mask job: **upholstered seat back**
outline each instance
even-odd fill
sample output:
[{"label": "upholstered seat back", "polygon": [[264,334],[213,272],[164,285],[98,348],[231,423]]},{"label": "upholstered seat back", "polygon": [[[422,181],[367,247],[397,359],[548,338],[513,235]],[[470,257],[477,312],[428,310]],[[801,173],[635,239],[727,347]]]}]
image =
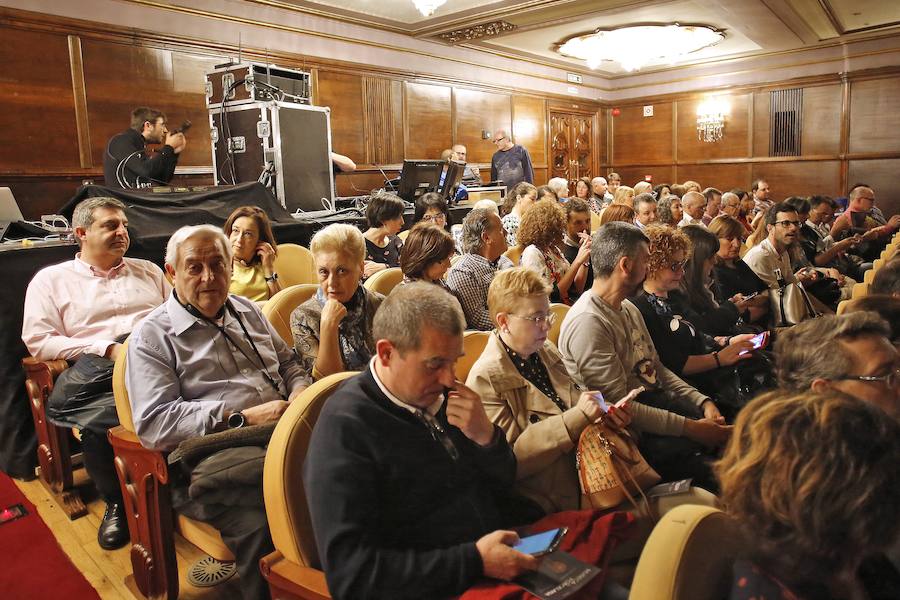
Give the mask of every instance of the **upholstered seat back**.
[{"label": "upholstered seat back", "polygon": [[301,566],[319,569],[320,565],[302,478],[302,468],[310,442],[313,428],[326,401],[344,380],[356,374],[355,372],[343,372],[330,375],[316,382],[294,399],[280,419],[271,439],[266,455],[263,480],[265,505],[274,547],[290,562]]},{"label": "upholstered seat back", "polygon": [[128,345],[128,340],[126,340],[120,349],[118,357],[114,364],[113,377],[113,389],[116,408],[118,417],[121,425],[128,431],[134,433],[135,431],[132,416],[132,412],[129,398],[125,383],[126,356]]},{"label": "upholstered seat back", "polygon": [[312,284],[317,282],[316,270],[314,258],[311,252],[308,248],[292,243],[278,244],[274,267],[282,287],[287,287],[302,284]]},{"label": "upholstered seat back", "polygon": [[568,305],[560,303],[551,303],[550,308],[551,312],[556,315],[555,321],[548,334],[548,338],[554,345],[558,345],[558,341],[562,323],[570,307]]},{"label": "upholstered seat back", "polygon": [[319,284],[297,284],[283,289],[270,298],[263,306],[261,310],[263,314],[273,326],[283,340],[290,346],[294,346],[290,325],[291,314],[295,309],[314,295],[319,288]]},{"label": "upholstered seat back", "polygon": [[402,270],[398,267],[394,267],[385,269],[374,274],[365,281],[364,285],[368,290],[379,293],[386,296],[402,281],[403,277]]},{"label": "upholstered seat back", "polygon": [[701,505],[681,505],[667,512],[655,526],[640,556],[629,598],[635,600],[717,600],[728,597],[732,579],[732,565],[742,549],[742,539],[735,521],[725,513],[713,507]]},{"label": "upholstered seat back", "polygon": [[455,366],[456,377],[463,382],[467,379],[469,372],[474,364],[481,355],[485,348],[491,332],[468,330],[463,334],[463,349],[464,355],[459,358]]}]

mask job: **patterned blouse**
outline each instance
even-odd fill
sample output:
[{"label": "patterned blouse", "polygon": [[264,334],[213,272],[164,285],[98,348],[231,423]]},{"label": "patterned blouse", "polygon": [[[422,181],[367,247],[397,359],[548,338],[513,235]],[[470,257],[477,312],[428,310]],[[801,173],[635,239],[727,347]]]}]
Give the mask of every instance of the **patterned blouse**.
[{"label": "patterned blouse", "polygon": [[517,245],[517,233],[520,226],[520,217],[512,213],[510,213],[501,218],[501,223],[506,233],[506,238],[508,246],[511,248]]},{"label": "patterned blouse", "polygon": [[400,266],[400,253],[403,242],[398,236],[390,236],[385,247],[379,247],[368,239],[365,239],[366,251],[366,260],[387,265],[391,268]]},{"label": "patterned blouse", "polygon": [[524,357],[507,346],[499,335],[498,338],[513,364],[521,376],[557,405],[561,411],[565,412],[568,408],[554,388],[552,384],[548,370],[540,358],[539,353],[534,351],[529,357]]}]

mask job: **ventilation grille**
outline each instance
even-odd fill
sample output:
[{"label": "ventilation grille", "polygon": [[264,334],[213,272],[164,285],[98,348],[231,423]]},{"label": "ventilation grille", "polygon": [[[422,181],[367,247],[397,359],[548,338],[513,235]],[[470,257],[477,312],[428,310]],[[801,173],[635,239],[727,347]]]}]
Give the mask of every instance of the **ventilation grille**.
[{"label": "ventilation grille", "polygon": [[771,126],[769,142],[769,156],[799,156],[801,152],[802,92],[802,87],[793,89],[770,91],[770,122]]}]

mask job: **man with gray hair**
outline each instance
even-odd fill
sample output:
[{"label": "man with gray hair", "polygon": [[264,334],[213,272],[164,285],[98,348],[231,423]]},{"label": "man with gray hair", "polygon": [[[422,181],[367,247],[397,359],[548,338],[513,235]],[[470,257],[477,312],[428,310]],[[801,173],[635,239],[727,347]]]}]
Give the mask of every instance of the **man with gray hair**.
[{"label": "man with gray hair", "polygon": [[573,381],[583,389],[600,391],[608,403],[614,403],[625,397],[629,390],[641,387],[645,389],[632,404],[632,426],[641,433],[640,444],[642,454],[665,481],[693,478],[696,485],[716,492],[716,484],[702,447],[723,446],[731,432],[712,400],[682,380],[662,364],[638,308],[628,300],[640,287],[646,276],[649,257],[649,238],[633,224],[611,222],[599,228],[593,238],[591,253],[594,281],[591,289],[583,294],[568,312],[561,326],[559,346],[566,368]]},{"label": "man with gray hair", "polygon": [[635,214],[634,222],[640,229],[644,229],[649,225],[657,221],[657,201],[651,193],[641,193],[634,197],[633,201]]},{"label": "man with gray hair", "polygon": [[[231,277],[232,260],[230,244],[220,229],[209,225],[181,227],[170,239],[166,251],[166,270],[173,278],[175,288],[165,303],[148,315],[133,331],[128,347],[125,378],[136,432],[143,446],[168,453],[184,441],[222,430],[276,422],[292,399],[311,382],[296,356],[264,316],[254,302],[228,293]],[[225,543],[235,556],[243,598],[249,600],[269,597],[268,587],[259,572],[259,559],[273,550],[260,488],[258,505],[245,500],[239,504],[220,499],[215,503],[187,496],[188,481],[175,479],[172,484],[173,508],[189,516],[210,524],[221,532]]]},{"label": "man with gray hair", "polygon": [[592,195],[589,199],[589,205],[592,211],[598,214],[604,208],[613,202],[613,196],[608,191],[608,185],[607,180],[603,177],[596,177],[591,180]]},{"label": "man with gray hair", "polygon": [[102,549],[115,549],[127,543],[129,537],[119,482],[114,466],[114,454],[107,438],[107,430],[119,424],[112,392],[112,365],[122,346],[122,342],[138,322],[164,301],[171,288],[159,267],[148,261],[124,257],[130,243],[124,205],[115,198],[98,197],[82,200],[73,212],[73,227],[80,249],[73,260],[44,268],[36,274],[28,286],[25,299],[22,338],[32,356],[40,360],[65,359],[76,363],[58,377],[47,405],[47,418],[56,425],[76,428],[81,432],[84,466],[107,505],[98,533],[98,542]]},{"label": "man with gray hair", "polygon": [[315,426],[302,472],[315,538],[331,596],[337,600],[402,597],[435,598],[457,596],[482,577],[508,580],[538,566],[538,559],[510,548],[519,539],[515,533],[503,530],[524,517],[513,509],[516,461],[503,432],[488,419],[479,396],[455,377],[455,363],[463,353],[464,318],[452,297],[438,287],[422,282],[399,287],[384,300],[372,324],[377,350],[367,369],[346,381],[325,404]]},{"label": "man with gray hair", "polygon": [[531,158],[527,150],[523,146],[514,144],[506,130],[500,129],[494,133],[492,142],[496,145],[497,150],[492,157],[491,170],[491,181],[502,181],[509,191],[517,184],[523,181],[533,184],[534,176]]},{"label": "man with gray hair", "polygon": [[554,177],[547,182],[547,186],[551,188],[556,194],[560,202],[564,202],[567,198],[569,193],[568,182],[565,178],[559,177]]},{"label": "man with gray hair", "polygon": [[820,392],[836,390],[878,406],[894,417],[900,420],[900,354],[890,340],[891,332],[889,325],[875,313],[862,311],[841,315],[828,315],[801,323],[780,333],[775,345],[776,361],[779,383],[783,387],[800,391],[809,389]]},{"label": "man with gray hair", "polygon": [[468,329],[490,331],[494,326],[487,307],[487,292],[496,271],[512,267],[513,263],[502,255],[508,248],[504,231],[499,215],[487,209],[477,209],[471,211],[463,220],[462,239],[463,253],[459,261],[452,266],[447,276],[447,286],[457,296],[464,313]]}]

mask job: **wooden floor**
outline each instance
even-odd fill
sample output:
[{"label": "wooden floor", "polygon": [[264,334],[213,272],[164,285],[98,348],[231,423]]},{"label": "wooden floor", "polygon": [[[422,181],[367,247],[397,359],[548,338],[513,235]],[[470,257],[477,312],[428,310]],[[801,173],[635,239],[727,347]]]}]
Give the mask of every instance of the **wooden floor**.
[{"label": "wooden floor", "polygon": [[[136,600],[134,596],[124,583],[125,577],[131,573],[130,545],[114,551],[103,551],[97,543],[97,532],[105,506],[101,500],[95,499],[88,504],[89,514],[71,522],[39,480],[28,482],[14,480],[17,486],[31,502],[35,504],[41,517],[53,533],[65,553],[104,600]],[[207,588],[194,587],[187,582],[185,573],[190,566],[205,555],[191,544],[176,535],[176,548],[180,581],[180,598],[192,600],[239,599],[240,595],[236,575],[230,580],[218,586]],[[84,487],[84,498],[97,496],[89,482]],[[82,481],[85,476],[82,468],[76,471],[76,482]]]}]

